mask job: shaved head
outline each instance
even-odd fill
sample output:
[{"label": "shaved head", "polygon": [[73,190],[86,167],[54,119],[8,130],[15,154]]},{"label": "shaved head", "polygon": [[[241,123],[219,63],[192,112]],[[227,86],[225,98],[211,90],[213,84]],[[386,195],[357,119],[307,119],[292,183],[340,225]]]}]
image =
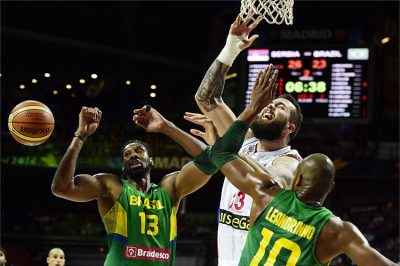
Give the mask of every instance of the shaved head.
[{"label": "shaved head", "polygon": [[303,198],[305,201],[316,202],[322,203],[325,199],[328,193],[332,190],[334,183],[335,171],[335,167],[333,163],[330,158],[323,154],[319,153],[315,153],[308,156],[299,164],[296,172],[295,181],[293,187],[293,189],[299,197],[301,201]]}]

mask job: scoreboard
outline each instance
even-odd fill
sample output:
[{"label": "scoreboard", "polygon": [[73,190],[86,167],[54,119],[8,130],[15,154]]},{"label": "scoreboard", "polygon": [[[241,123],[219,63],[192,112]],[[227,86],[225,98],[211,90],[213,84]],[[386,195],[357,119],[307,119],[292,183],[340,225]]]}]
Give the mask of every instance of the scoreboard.
[{"label": "scoreboard", "polygon": [[311,48],[277,48],[251,49],[247,50],[247,84],[245,100],[246,106],[249,102],[251,93],[257,74],[269,64],[273,64],[279,71],[278,80],[278,96],[287,93],[295,97],[301,107],[305,121],[322,122],[367,122],[371,111],[369,95],[371,86],[371,49],[362,47],[318,48]]}]

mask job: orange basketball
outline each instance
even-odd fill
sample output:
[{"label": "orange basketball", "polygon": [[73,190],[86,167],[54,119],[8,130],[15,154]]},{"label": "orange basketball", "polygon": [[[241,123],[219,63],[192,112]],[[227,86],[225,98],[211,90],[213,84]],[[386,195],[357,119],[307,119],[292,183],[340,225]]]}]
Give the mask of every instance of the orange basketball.
[{"label": "orange basketball", "polygon": [[8,127],[11,134],[14,139],[18,142],[24,145],[31,146],[35,146],[40,144],[44,142],[49,138],[53,131],[55,122],[53,115],[50,109],[44,104],[38,101],[31,100],[27,100],[18,104],[12,109],[11,113],[8,118]]}]

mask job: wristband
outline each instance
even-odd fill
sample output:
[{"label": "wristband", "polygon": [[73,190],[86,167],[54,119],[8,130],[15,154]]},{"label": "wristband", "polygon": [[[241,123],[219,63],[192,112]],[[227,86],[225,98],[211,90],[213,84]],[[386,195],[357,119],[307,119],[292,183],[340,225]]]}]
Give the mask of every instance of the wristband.
[{"label": "wristband", "polygon": [[78,133],[74,133],[74,137],[78,137],[82,142],[85,142],[85,138],[84,138]]},{"label": "wristband", "polygon": [[242,51],[239,47],[241,40],[242,42],[242,37],[240,36],[233,35],[229,34],[227,38],[226,43],[224,47],[220,53],[217,58],[217,60],[226,65],[231,66],[239,53]]},{"label": "wristband", "polygon": [[211,159],[214,165],[219,169],[226,163],[230,161],[235,160],[238,156],[237,154],[242,146],[247,132],[249,128],[249,124],[245,122],[240,120],[235,120],[231,125],[224,135],[220,138],[217,141],[214,145],[211,150]]},{"label": "wristband", "polygon": [[204,173],[208,175],[212,175],[219,171],[218,170],[215,165],[211,162],[210,157],[211,147],[209,146],[207,146],[205,150],[199,155],[196,157],[195,157],[193,161],[197,168],[198,168]]}]

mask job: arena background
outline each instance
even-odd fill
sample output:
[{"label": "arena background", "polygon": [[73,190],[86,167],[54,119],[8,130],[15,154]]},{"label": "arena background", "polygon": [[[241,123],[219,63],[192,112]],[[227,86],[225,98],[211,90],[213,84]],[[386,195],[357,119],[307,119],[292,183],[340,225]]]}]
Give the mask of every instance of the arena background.
[{"label": "arena background", "polygon": [[[191,158],[171,140],[159,134],[147,134],[131,122],[132,109],[150,103],[169,119],[187,131],[192,126],[182,118],[185,111],[198,111],[193,96],[204,74],[223,46],[230,24],[235,18],[240,6],[240,1],[141,1],[117,2],[1,1],[1,246],[7,250],[8,264],[25,266],[43,265],[49,249],[57,245],[65,250],[68,265],[101,265],[107,249],[105,233],[95,203],[74,203],[54,197],[50,191],[50,184],[57,164],[70,142],[77,123],[80,106],[98,106],[103,112],[102,122],[97,132],[86,142],[80,157],[77,172],[94,174],[100,172],[120,173],[119,153],[122,145],[127,139],[136,138],[145,140],[152,146],[156,161],[152,176],[155,182],[167,173],[178,169]],[[325,203],[335,214],[356,224],[374,247],[394,261],[399,260],[399,1],[303,1],[295,0],[293,26],[260,24],[255,32],[261,36],[252,47],[259,48],[269,45],[334,44],[367,45],[373,47],[374,51],[371,121],[366,124],[337,123],[329,124],[305,123],[291,146],[299,150],[304,157],[313,152],[322,152],[331,157],[337,168],[336,188]],[[177,265],[216,265],[216,236],[218,204],[223,177],[219,173],[199,191],[189,196],[181,208],[178,221]],[[38,100],[48,105],[54,114],[56,123],[54,132],[48,141],[36,147],[23,146],[12,139],[7,128],[7,117],[13,107],[20,102],[29,99]],[[243,60],[238,59],[228,73],[240,73],[227,81],[224,97],[235,112],[239,113],[243,105]],[[329,36],[299,35],[283,40],[279,33],[284,30],[332,32]],[[341,256],[330,265],[353,265],[347,257]],[[380,41],[388,36],[391,40],[385,44]],[[44,73],[51,73],[50,78],[44,78]],[[90,77],[94,73],[98,75],[97,80]],[[157,97],[150,97],[150,92],[155,92]],[[79,83],[80,78],[87,81],[83,84]]]}]

